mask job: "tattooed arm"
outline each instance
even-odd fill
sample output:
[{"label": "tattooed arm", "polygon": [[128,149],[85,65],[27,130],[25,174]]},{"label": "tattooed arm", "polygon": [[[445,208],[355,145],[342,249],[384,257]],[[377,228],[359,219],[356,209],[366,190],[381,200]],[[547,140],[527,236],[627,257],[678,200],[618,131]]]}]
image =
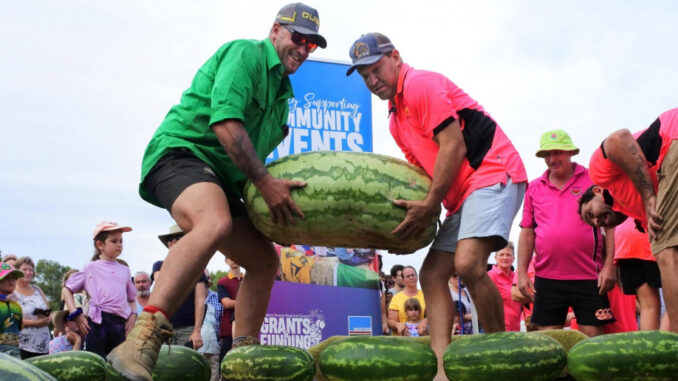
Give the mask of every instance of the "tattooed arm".
[{"label": "tattooed arm", "polygon": [[233,162],[260,191],[270,210],[274,223],[280,223],[284,225],[296,223],[294,215],[304,218],[303,213],[293,200],[290,194],[290,188],[302,187],[307,184],[302,181],[294,181],[275,178],[269,174],[265,166],[257,156],[253,145],[243,125],[239,120],[230,119],[211,125],[220,143]]},{"label": "tattooed arm", "polygon": [[633,183],[636,189],[640,194],[644,202],[647,216],[648,230],[651,239],[656,239],[657,233],[661,231],[663,219],[656,211],[656,196],[649,173],[646,158],[637,142],[633,137],[629,131],[624,129],[612,133],[604,142],[603,147],[609,159],[614,163],[621,168]]}]

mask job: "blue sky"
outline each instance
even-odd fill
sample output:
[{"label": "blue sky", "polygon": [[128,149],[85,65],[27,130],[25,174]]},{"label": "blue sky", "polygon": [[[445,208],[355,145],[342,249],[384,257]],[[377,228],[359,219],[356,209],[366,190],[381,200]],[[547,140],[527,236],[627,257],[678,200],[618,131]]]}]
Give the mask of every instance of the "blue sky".
[{"label": "blue sky", "polygon": [[[236,38],[266,38],[275,13],[285,2],[181,1],[24,1],[0,3],[0,116],[0,251],[54,260],[79,269],[92,256],[91,234],[95,224],[104,218],[133,226],[134,231],[126,235],[122,258],[129,262],[133,271],[149,270],[152,263],[167,253],[155,236],[165,232],[173,222],[167,212],[143,202],[136,191],[144,147],[170,107],[175,104],[200,65],[223,43]],[[534,156],[541,133],[558,127],[567,130],[582,151],[575,159],[586,166],[591,153],[610,132],[624,127],[633,131],[645,128],[663,111],[677,106],[678,72],[678,27],[675,21],[678,3],[667,1],[638,2],[604,1],[473,1],[307,1],[320,11],[321,31],[328,41],[328,48],[314,53],[319,58],[347,61],[349,44],[363,33],[377,30],[389,36],[410,66],[444,73],[483,105],[501,125],[521,153],[531,179],[541,174],[546,166]],[[403,157],[387,133],[386,104],[373,97],[374,152]],[[386,268],[397,262],[420,265],[424,251],[406,257],[385,256]],[[226,267],[218,255],[210,264],[210,270]],[[511,237],[517,240],[517,218]]]}]

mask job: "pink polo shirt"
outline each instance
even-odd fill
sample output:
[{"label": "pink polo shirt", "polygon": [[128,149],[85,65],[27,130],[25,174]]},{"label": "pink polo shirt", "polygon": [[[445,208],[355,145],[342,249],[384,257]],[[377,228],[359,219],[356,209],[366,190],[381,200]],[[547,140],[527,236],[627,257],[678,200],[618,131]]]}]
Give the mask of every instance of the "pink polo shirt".
[{"label": "pink polo shirt", "polygon": [[[641,221],[646,227],[646,215],[644,203],[631,180],[626,175],[623,170],[606,157],[601,145],[592,155],[589,166],[592,181],[608,191],[614,199],[613,210],[618,211],[632,218]],[[678,107],[663,113],[646,129],[633,134],[647,160],[647,167],[656,193],[657,190],[657,173],[674,139],[678,139]]]},{"label": "pink polo shirt", "polygon": [[525,194],[521,227],[535,229],[535,273],[537,277],[560,280],[589,280],[598,278],[598,273],[603,265],[603,236],[598,231],[598,246],[594,249],[595,240],[592,227],[583,222],[577,212],[579,196],[592,184],[585,167],[573,162],[574,172],[572,177],[561,190],[550,183],[548,169],[541,177],[531,181]]},{"label": "pink polo shirt", "polygon": [[507,275],[495,265],[494,265],[488,274],[497,287],[502,298],[504,311],[505,325],[505,331],[520,331],[520,326],[521,304],[513,300],[511,296],[511,290],[513,283],[514,274],[512,271]]},{"label": "pink polo shirt", "polygon": [[514,183],[527,182],[527,175],[518,153],[510,141],[498,125],[480,105],[446,77],[438,73],[414,69],[403,63],[399,73],[396,96],[389,104],[390,115],[390,132],[405,155],[408,161],[422,168],[432,177],[439,147],[433,140],[434,135],[443,127],[455,120],[459,120],[467,149],[467,153],[443,202],[449,214],[455,213],[463,203],[467,196],[477,189],[500,183],[505,184],[509,175]]}]

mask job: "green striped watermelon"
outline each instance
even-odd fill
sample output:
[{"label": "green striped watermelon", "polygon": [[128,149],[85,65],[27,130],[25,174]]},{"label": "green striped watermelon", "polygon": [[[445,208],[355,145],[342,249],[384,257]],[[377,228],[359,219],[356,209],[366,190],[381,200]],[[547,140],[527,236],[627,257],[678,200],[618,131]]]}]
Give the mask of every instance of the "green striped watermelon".
[{"label": "green striped watermelon", "polygon": [[39,356],[27,359],[26,361],[46,372],[50,374],[60,381],[106,381],[105,361],[102,357],[94,353],[85,351],[68,351],[47,355]]},{"label": "green striped watermelon", "polygon": [[[567,355],[571,349],[575,345],[579,342],[590,338],[585,334],[577,330],[569,329],[550,329],[548,330],[541,330],[528,332],[528,334],[537,334],[546,335],[554,339],[560,343],[563,347]],[[558,377],[567,377],[569,372],[566,366]]]},{"label": "green striped watermelon", "polygon": [[306,181],[307,185],[303,188],[292,190],[292,197],[305,215],[304,221],[297,218],[297,224],[287,226],[273,224],[268,208],[259,191],[249,182],[245,185],[244,198],[248,213],[256,228],[273,241],[284,245],[301,244],[336,247],[352,247],[386,249],[402,252],[413,252],[431,242],[435,235],[437,215],[431,220],[429,228],[419,238],[401,241],[390,233],[406,217],[406,210],[392,204],[393,199],[423,200],[426,196],[431,183],[430,178],[420,169],[401,160],[378,154],[349,152],[323,152],[289,155],[266,166],[271,175],[278,178]]},{"label": "green striped watermelon", "polygon": [[664,331],[634,331],[593,337],[580,342],[571,349],[568,355],[568,368],[570,373],[577,381],[612,380],[678,380],[678,334]]},{"label": "green striped watermelon", "polygon": [[0,379],[10,381],[56,381],[58,380],[48,373],[27,362],[15,357],[0,352]]},{"label": "green striped watermelon", "polygon": [[313,357],[305,350],[298,348],[286,346],[274,346],[251,345],[238,347],[229,351],[224,358],[221,364],[222,381],[244,381],[249,380],[272,381],[276,380],[283,381],[309,381],[313,380],[315,369]]},{"label": "green striped watermelon", "polygon": [[153,380],[158,381],[192,381],[197,380],[208,381],[210,378],[211,370],[205,357],[201,354],[194,350],[184,346],[172,345],[173,346],[162,345],[159,354],[158,360],[152,374]]},{"label": "green striped watermelon", "polygon": [[590,337],[580,331],[571,329],[551,329],[547,330],[540,330],[536,331],[528,332],[528,334],[537,334],[546,335],[554,339],[560,343],[563,347],[567,353],[578,343],[589,338]]},{"label": "green striped watermelon", "polygon": [[564,348],[554,339],[545,335],[539,335],[516,332],[500,332],[482,335],[470,335],[454,341],[446,348],[444,355],[444,366],[447,377],[451,380],[468,380],[479,381],[486,380],[519,381],[534,380],[551,380],[557,377],[566,366],[567,360]]},{"label": "green striped watermelon", "polygon": [[121,375],[107,362],[105,362],[106,381],[126,381],[126,379]]},{"label": "green striped watermelon", "polygon": [[333,342],[337,341],[344,340],[351,336],[344,336],[338,335],[336,336],[332,336],[309,348],[308,351],[312,356],[314,360],[315,364],[315,381],[329,381],[322,374],[320,370],[319,363],[319,359],[322,352],[326,346]]},{"label": "green striped watermelon", "polygon": [[398,381],[402,380],[419,381],[431,381],[437,372],[437,358],[430,347],[417,341],[395,337],[381,336],[364,336],[362,337],[353,337],[333,342],[327,345],[320,355],[319,363],[320,371],[325,378],[332,381],[350,380],[355,381]]}]

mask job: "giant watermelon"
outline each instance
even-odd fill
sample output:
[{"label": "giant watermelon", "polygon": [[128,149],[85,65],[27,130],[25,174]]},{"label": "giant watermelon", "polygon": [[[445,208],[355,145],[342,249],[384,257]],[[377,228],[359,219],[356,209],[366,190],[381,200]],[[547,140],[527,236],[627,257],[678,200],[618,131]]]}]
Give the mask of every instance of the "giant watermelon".
[{"label": "giant watermelon", "polygon": [[490,334],[465,336],[452,342],[446,349],[444,355],[444,366],[447,377],[452,381],[458,380],[481,381],[485,380],[520,381],[530,380],[534,381],[555,379],[566,366],[567,360],[564,348],[554,339],[545,335],[528,334],[517,332],[499,332]]},{"label": "giant watermelon", "polygon": [[571,349],[568,355],[568,367],[570,375],[578,381],[611,380],[678,380],[678,334],[664,331],[634,331],[593,337],[580,342]]},{"label": "giant watermelon", "polygon": [[435,236],[437,216],[431,219],[429,228],[419,237],[405,241],[398,239],[390,233],[406,217],[406,210],[393,204],[393,199],[424,200],[431,184],[430,178],[420,169],[401,160],[386,156],[368,153],[322,151],[290,155],[271,163],[267,167],[270,174],[277,178],[307,181],[305,188],[293,189],[291,195],[305,215],[305,220],[297,219],[297,224],[285,226],[273,223],[268,208],[259,191],[249,182],[245,185],[244,198],[248,213],[256,228],[273,241],[284,245],[299,244],[336,247],[351,247],[385,249],[401,252],[413,252],[429,244]]},{"label": "giant watermelon", "polygon": [[18,358],[2,353],[0,353],[0,379],[10,381],[56,381],[58,380],[48,373]]},{"label": "giant watermelon", "polygon": [[159,354],[158,360],[154,369],[152,375],[154,381],[208,381],[210,378],[211,370],[205,357],[196,351],[187,347],[175,345],[170,346],[162,344]]},{"label": "giant watermelon", "polygon": [[401,381],[431,381],[437,372],[437,360],[435,354],[429,346],[416,341],[397,337],[379,336],[364,336],[362,337],[353,337],[329,343],[321,353],[319,360],[319,366],[322,376],[331,381]]},{"label": "giant watermelon", "polygon": [[315,373],[315,367],[313,358],[310,353],[302,349],[288,346],[275,346],[250,345],[234,348],[228,352],[221,363],[222,381],[246,381],[250,380],[269,381],[312,381]]},{"label": "giant watermelon", "polygon": [[39,356],[27,359],[26,361],[33,365],[50,374],[57,379],[61,381],[106,381],[106,373],[105,360],[97,354],[85,351],[68,351],[64,352]]}]

